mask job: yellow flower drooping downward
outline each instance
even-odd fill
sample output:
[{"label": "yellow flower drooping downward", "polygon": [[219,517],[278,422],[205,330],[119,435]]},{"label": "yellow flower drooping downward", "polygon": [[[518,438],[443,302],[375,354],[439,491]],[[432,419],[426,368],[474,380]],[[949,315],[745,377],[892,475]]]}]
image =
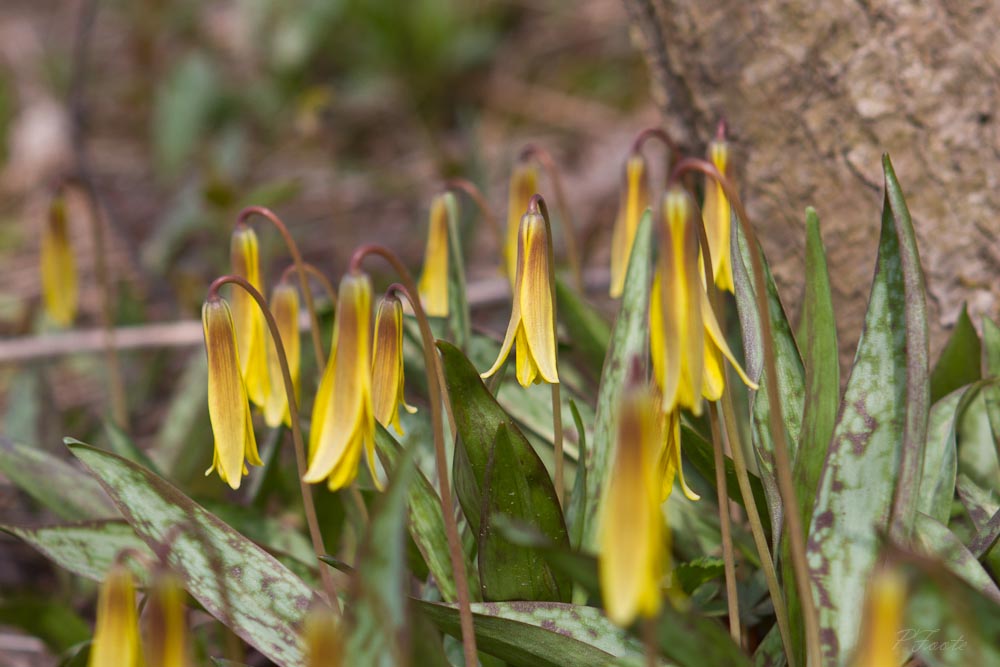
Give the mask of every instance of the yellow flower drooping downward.
[{"label": "yellow flower drooping downward", "polygon": [[902,574],[897,570],[882,565],[872,573],[869,585],[861,623],[861,635],[856,653],[852,662],[852,667],[897,667],[902,663],[905,656],[901,649],[909,648],[904,641],[903,622],[906,599],[906,583]]},{"label": "yellow flower drooping downward", "polygon": [[328,607],[318,605],[309,611],[304,623],[302,634],[306,650],[306,667],[341,667],[343,663],[344,646],[337,620]]},{"label": "yellow flower drooping downward", "polygon": [[46,225],[41,236],[40,262],[42,289],[46,312],[53,321],[61,326],[69,326],[75,318],[78,305],[78,283],[75,260],[70,243],[68,228],[65,197],[60,191],[55,196],[50,205]]},{"label": "yellow flower drooping downward", "polygon": [[661,413],[662,445],[659,455],[659,465],[661,484],[661,502],[665,502],[672,492],[675,478],[679,477],[679,481],[684,495],[690,500],[694,501],[699,500],[700,496],[687,486],[681,460],[680,412],[676,409],[668,414]]},{"label": "yellow flower drooping downward", "polygon": [[177,576],[168,571],[157,574],[152,585],[145,615],[148,621],[146,649],[147,667],[191,667],[185,609],[185,593]]},{"label": "yellow flower drooping downward", "polygon": [[[713,268],[714,281],[719,289],[730,292],[734,291],[730,240],[731,232],[731,206],[720,185],[714,179],[706,178],[703,211],[706,232]],[[728,163],[729,149],[724,134],[725,125],[720,123],[719,136],[708,145],[708,157],[717,170],[724,176],[728,176]]]},{"label": "yellow flower drooping downward", "polygon": [[516,280],[518,261],[518,249],[521,218],[532,196],[538,192],[538,168],[533,162],[521,161],[514,165],[509,185],[506,239],[504,250],[505,267],[508,278],[513,286]]},{"label": "yellow flower drooping downward", "polygon": [[641,153],[633,153],[628,159],[625,166],[624,189],[621,194],[620,202],[612,237],[610,294],[611,298],[619,298],[622,293],[630,255],[640,220],[643,213],[650,204],[650,198],[646,163]]},{"label": "yellow flower drooping downward", "polygon": [[483,379],[492,375],[503,365],[516,341],[516,374],[519,383],[525,387],[537,382],[559,383],[557,368],[555,302],[552,243],[551,232],[548,219],[535,203],[541,198],[532,198],[527,211],[521,219],[511,317],[497,360],[489,370],[482,374]]},{"label": "yellow flower drooping downward", "polygon": [[[292,284],[283,281],[276,286],[271,295],[270,308],[275,319],[287,360],[296,398],[298,400],[301,357],[301,342],[299,332],[299,299],[297,290]],[[291,425],[289,405],[280,366],[277,348],[271,336],[267,335],[267,352],[269,389],[263,412],[267,425],[273,428],[280,424]]]},{"label": "yellow flower drooping downward", "polygon": [[251,465],[262,465],[257,449],[245,384],[240,369],[240,360],[232,314],[227,302],[219,297],[212,297],[203,305],[202,316],[205,342],[208,360],[208,402],[210,419],[215,440],[215,449],[212,466],[206,471],[206,475],[218,470],[220,478],[234,489],[239,488],[242,476],[248,472],[245,463],[245,458]]},{"label": "yellow flower drooping downward", "polygon": [[341,280],[332,343],[332,353],[323,374],[314,404],[310,430],[309,465],[304,480],[310,484],[326,480],[331,491],[342,488],[356,479],[361,450],[365,450],[373,479],[378,485],[374,449],[374,421],[371,386],[370,329],[372,286],[365,273],[349,273]]},{"label": "yellow flower drooping downward", "polygon": [[[250,400],[262,408],[266,405],[269,389],[268,369],[266,347],[266,325],[263,315],[250,295],[241,289],[235,289],[232,298],[232,311],[235,324],[242,373]],[[231,239],[231,257],[232,273],[243,278],[260,292],[264,294],[259,263],[259,246],[257,237],[253,229],[244,224],[238,224],[234,230]]]},{"label": "yellow flower drooping downward", "polygon": [[662,445],[662,424],[657,396],[649,387],[643,385],[628,388],[620,401],[614,459],[603,495],[600,520],[600,534],[599,575],[603,601],[608,618],[620,626],[628,626],[637,616],[652,617],[658,613],[661,603],[660,585],[667,559],[663,518],[660,510],[661,486],[657,461]]},{"label": "yellow flower drooping downward", "polygon": [[436,195],[431,204],[429,229],[422,273],[418,285],[419,297],[427,315],[434,317],[447,317],[449,312],[448,293],[449,276],[448,239],[448,220],[447,193]]},{"label": "yellow flower drooping downward", "polygon": [[88,667],[139,667],[142,663],[142,654],[135,597],[135,584],[130,570],[124,564],[116,563],[109,570],[101,586],[99,594],[94,637],[91,647],[88,662]]},{"label": "yellow flower drooping downward", "polygon": [[394,295],[388,295],[380,299],[377,307],[372,357],[372,400],[375,419],[387,428],[391,425],[401,436],[403,432],[399,417],[399,407],[401,406],[412,415],[417,409],[407,404],[404,397],[403,324],[403,309],[399,298]]},{"label": "yellow flower drooping downward", "polygon": [[661,255],[650,298],[650,346],[654,377],[662,395],[663,410],[669,413],[679,406],[690,410],[695,415],[701,415],[702,399],[718,400],[724,387],[724,375],[720,354],[730,361],[743,381],[754,390],[758,387],[744,373],[727,343],[708,300],[698,268],[699,243],[689,194],[678,186],[673,186],[664,195],[663,208],[664,224]]}]

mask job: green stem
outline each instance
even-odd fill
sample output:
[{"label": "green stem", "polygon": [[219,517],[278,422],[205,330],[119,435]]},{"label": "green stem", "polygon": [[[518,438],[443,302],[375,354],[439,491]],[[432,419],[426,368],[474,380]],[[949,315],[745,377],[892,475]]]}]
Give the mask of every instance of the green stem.
[{"label": "green stem", "polygon": [[711,403],[709,407],[711,416],[710,420],[715,466],[716,489],[717,493],[724,566],[730,634],[737,645],[742,645],[739,614],[738,595],[735,577],[735,560],[731,530],[731,521],[724,467],[724,456],[716,403]]}]

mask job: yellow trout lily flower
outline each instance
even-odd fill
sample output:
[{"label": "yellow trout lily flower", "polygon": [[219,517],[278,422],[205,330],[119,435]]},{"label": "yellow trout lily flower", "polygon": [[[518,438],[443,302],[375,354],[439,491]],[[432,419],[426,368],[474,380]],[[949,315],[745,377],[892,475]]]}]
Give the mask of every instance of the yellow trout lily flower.
[{"label": "yellow trout lily flower", "polygon": [[206,475],[218,470],[220,478],[234,489],[239,488],[242,476],[248,472],[245,463],[245,458],[251,465],[262,465],[257,449],[245,384],[240,369],[240,359],[231,310],[227,302],[214,296],[204,303],[202,311],[203,328],[208,361],[208,402],[210,419],[215,440],[215,449],[212,466],[206,471]]},{"label": "yellow trout lily flower", "polygon": [[483,378],[490,377],[503,365],[516,341],[516,373],[518,381],[524,387],[543,381],[550,384],[559,383],[557,367],[555,300],[551,230],[546,215],[540,211],[533,198],[527,212],[521,220],[511,318],[497,359],[489,370],[482,374]]},{"label": "yellow trout lily flower", "polygon": [[135,596],[135,585],[132,573],[124,564],[117,563],[112,566],[101,585],[98,600],[95,631],[88,661],[88,667],[139,667],[143,664]]},{"label": "yellow trout lily flower", "polygon": [[155,578],[152,585],[146,614],[148,621],[146,651],[147,667],[191,667],[186,620],[185,603],[186,594],[178,578],[170,572],[160,572]]},{"label": "yellow trout lily flower", "polygon": [[[301,361],[301,342],[299,330],[299,315],[300,305],[297,289],[288,282],[280,282],[273,290],[270,301],[270,308],[277,325],[287,360],[296,398],[299,394],[299,380]],[[279,361],[277,348],[271,336],[267,334],[267,352],[269,389],[263,412],[267,425],[273,428],[283,423],[287,426],[291,425],[289,405]]]},{"label": "yellow trout lily flower", "polygon": [[679,477],[679,481],[684,494],[689,500],[696,501],[701,497],[686,485],[681,459],[681,446],[680,413],[676,410],[661,415],[661,422],[663,430],[661,438],[662,446],[659,456],[659,465],[661,484],[661,502],[665,502],[672,493],[675,478]]},{"label": "yellow trout lily flower", "polygon": [[521,218],[529,203],[532,196],[538,192],[538,168],[533,162],[521,161],[514,166],[509,184],[506,238],[504,250],[505,268],[512,286],[516,280],[518,264],[518,250]]},{"label": "yellow trout lily flower", "polygon": [[78,306],[78,283],[75,260],[70,243],[68,228],[65,196],[61,191],[54,198],[50,205],[46,225],[41,237],[40,258],[40,266],[43,297],[46,311],[51,319],[60,326],[70,326],[75,318]]},{"label": "yellow trout lily flower", "polygon": [[703,397],[715,401],[721,396],[724,385],[723,367],[719,354],[728,359],[746,385],[756,390],[757,385],[747,377],[728,345],[710,305],[698,269],[699,248],[697,231],[692,213],[693,208],[688,194],[678,186],[673,186],[665,193],[663,203],[664,226],[661,255],[650,298],[650,346],[654,377],[662,395],[664,411],[671,412],[678,406],[689,409],[695,415],[701,415]]},{"label": "yellow trout lily flower", "polygon": [[[703,208],[703,215],[712,264],[714,280],[719,290],[734,292],[730,238],[731,234],[731,206],[720,184],[712,178],[706,178]],[[708,145],[708,157],[720,174],[728,177],[728,169],[729,149],[724,137],[725,125],[720,123],[719,136]]]},{"label": "yellow trout lily flower", "polygon": [[[265,406],[270,388],[266,348],[266,325],[263,315],[250,295],[241,289],[235,289],[232,298],[232,311],[235,324],[242,373],[250,400],[261,408]],[[231,239],[231,256],[232,274],[242,277],[259,292],[264,293],[259,262],[259,244],[255,232],[248,225],[240,224],[234,229]]]},{"label": "yellow trout lily flower", "polygon": [[662,445],[662,425],[659,406],[655,393],[645,386],[628,388],[620,401],[614,459],[603,495],[600,520],[599,545],[599,577],[603,601],[608,618],[618,625],[627,626],[638,616],[651,617],[658,613],[661,603],[660,587],[666,560],[664,520],[660,510],[661,490],[657,461]]},{"label": "yellow trout lily flower", "polygon": [[448,290],[449,286],[448,221],[447,193],[436,195],[431,204],[429,228],[422,273],[418,285],[419,297],[427,315],[434,317],[447,317],[449,313]]},{"label": "yellow trout lily flower", "polygon": [[622,294],[630,255],[640,220],[643,213],[650,204],[650,197],[646,162],[641,153],[633,153],[628,159],[625,166],[624,189],[621,194],[620,202],[612,237],[610,294],[611,298],[619,298]]},{"label": "yellow trout lily flower", "polygon": [[399,407],[401,406],[412,415],[417,409],[407,404],[404,397],[403,320],[403,306],[396,295],[388,295],[381,299],[377,307],[372,356],[372,400],[375,419],[386,428],[391,425],[399,434],[403,435],[399,417]]},{"label": "yellow trout lily flower", "polygon": [[343,663],[344,646],[337,620],[332,614],[329,608],[318,605],[311,610],[306,617],[302,633],[306,651],[306,667],[342,667]]},{"label": "yellow trout lily flower", "polygon": [[371,385],[370,330],[372,288],[368,276],[363,273],[349,273],[341,280],[332,343],[332,353],[323,374],[314,404],[310,430],[309,467],[303,479],[310,484],[326,480],[331,491],[348,486],[356,478],[361,452],[365,450],[373,479],[378,485],[374,449],[374,420]]},{"label": "yellow trout lily flower", "polygon": [[902,663],[905,656],[903,649],[909,649],[904,640],[903,621],[907,595],[905,578],[898,570],[882,566],[873,572],[870,579],[861,624],[861,635],[856,653],[851,663],[852,667],[897,667]]}]

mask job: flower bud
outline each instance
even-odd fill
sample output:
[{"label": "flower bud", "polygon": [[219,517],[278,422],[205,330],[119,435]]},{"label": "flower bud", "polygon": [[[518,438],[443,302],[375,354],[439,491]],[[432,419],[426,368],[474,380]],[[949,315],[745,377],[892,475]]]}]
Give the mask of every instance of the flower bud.
[{"label": "flower bud", "polygon": [[147,631],[146,654],[148,667],[191,667],[185,609],[185,592],[177,576],[167,570],[157,574],[152,584],[147,605]]},{"label": "flower bud", "polygon": [[88,661],[88,667],[106,667],[112,665],[119,667],[139,667],[142,663],[142,651],[140,640],[135,595],[135,585],[132,573],[124,564],[116,563],[110,569],[100,587],[97,611],[96,627]]},{"label": "flower bud", "polygon": [[623,189],[613,232],[611,252],[611,271],[610,296],[615,299],[621,296],[632,248],[642,214],[649,207],[650,199],[646,162],[641,153],[633,153],[626,162]]},{"label": "flower bud", "polygon": [[377,307],[372,357],[372,397],[375,419],[387,428],[391,425],[400,435],[404,434],[399,421],[399,407],[402,406],[409,413],[415,413],[416,409],[406,403],[404,396],[403,323],[403,309],[400,301],[394,294],[381,298]]},{"label": "flower bud", "polygon": [[[299,395],[299,380],[301,360],[301,342],[299,328],[299,301],[298,292],[294,286],[287,282],[281,282],[273,289],[269,306],[275,319],[288,364],[296,399]],[[289,404],[276,346],[271,336],[267,334],[267,351],[269,390],[264,409],[265,422],[272,428],[280,424],[291,425]]]},{"label": "flower bud", "polygon": [[[731,206],[721,186],[718,182],[711,178],[706,178],[703,208],[703,215],[712,264],[714,280],[719,289],[730,292],[734,290],[733,282],[730,239],[731,231]],[[728,176],[728,144],[722,136],[709,143],[708,152],[709,158],[721,175]]]},{"label": "flower bud", "polygon": [[304,623],[303,636],[306,649],[306,667],[341,667],[343,663],[343,657],[344,649],[341,634],[336,619],[328,608],[317,606],[309,612]]},{"label": "flower bud", "polygon": [[447,317],[449,312],[449,283],[448,220],[447,193],[436,195],[431,204],[429,229],[422,274],[418,284],[419,297],[427,315],[433,317]]},{"label": "flower bud", "polygon": [[[264,408],[269,390],[268,368],[266,354],[266,324],[263,316],[253,298],[242,289],[235,289],[232,296],[232,312],[235,325],[242,373],[250,400]],[[243,278],[264,295],[259,262],[259,246],[256,234],[248,225],[240,224],[234,229],[231,239],[231,257],[232,273]]]},{"label": "flower bud", "polygon": [[53,321],[62,326],[71,326],[77,312],[79,291],[75,260],[70,243],[68,228],[65,195],[60,191],[53,199],[49,208],[46,224],[41,237],[40,258],[40,265],[43,297],[46,311]]},{"label": "flower bud", "polygon": [[905,656],[901,650],[901,633],[906,600],[906,583],[902,574],[897,570],[880,566],[871,574],[861,624],[861,637],[852,663],[853,667],[897,667],[902,663]]}]

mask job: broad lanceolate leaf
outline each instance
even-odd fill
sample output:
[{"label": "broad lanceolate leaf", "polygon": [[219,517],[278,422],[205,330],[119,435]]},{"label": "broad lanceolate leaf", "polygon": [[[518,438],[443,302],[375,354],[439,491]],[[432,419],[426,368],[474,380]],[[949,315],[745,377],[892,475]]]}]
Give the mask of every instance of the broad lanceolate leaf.
[{"label": "broad lanceolate leaf", "polygon": [[982,594],[1000,605],[1000,590],[980,564],[976,558],[946,526],[925,514],[918,513],[915,533],[916,543],[924,554],[939,558],[948,569]]},{"label": "broad lanceolate leaf", "polygon": [[[34,528],[26,528],[0,525],[0,529],[25,541],[56,564],[72,573],[97,581],[103,580],[118,554],[124,550],[132,550],[152,558],[153,554],[128,523],[120,520],[107,520]],[[137,565],[131,568],[140,580],[144,579],[146,574],[143,568]],[[125,561],[131,565],[136,565],[133,559]]]},{"label": "broad lanceolate leaf", "polygon": [[584,536],[584,514],[586,510],[586,488],[587,468],[581,463],[586,457],[587,446],[586,430],[576,402],[570,399],[569,404],[579,439],[578,448],[579,453],[574,484],[569,499],[565,515],[570,533],[570,540],[573,548],[579,548]]},{"label": "broad lanceolate leaf", "polygon": [[931,408],[928,424],[927,442],[924,459],[918,510],[942,523],[947,524],[954,495],[957,466],[956,433],[956,423],[961,413],[959,408],[968,390],[964,388],[954,391],[936,402]]},{"label": "broad lanceolate leaf", "polygon": [[[1000,328],[990,318],[983,318],[983,374],[987,377],[1000,377]],[[988,418],[996,448],[997,457],[1000,458],[1000,384],[985,388],[984,394]]]},{"label": "broad lanceolate leaf", "polygon": [[[898,508],[903,516],[915,515],[920,470],[901,470],[904,466],[921,465],[927,417],[927,341],[923,285],[910,221],[890,164],[885,158],[886,192],[877,265],[862,335],[819,487],[808,536],[807,558],[819,614],[820,636],[826,664],[841,663],[854,650],[868,576],[877,558],[877,534],[888,529],[897,481],[913,485],[904,500],[913,506]],[[910,448],[904,462],[903,449]]]},{"label": "broad lanceolate leaf", "polygon": [[[444,600],[450,602],[456,600],[456,590],[450,561],[442,511],[438,494],[421,471],[417,470],[413,482],[408,488],[408,522],[410,533],[435,580]],[[403,450],[389,432],[379,424],[376,424],[376,448],[387,470],[391,472],[395,468]]]},{"label": "broad lanceolate leaf", "polygon": [[62,518],[72,520],[115,518],[119,516],[113,504],[99,484],[84,471],[42,449],[15,443],[0,435],[0,472],[44,506]]},{"label": "broad lanceolate leaf", "polygon": [[597,515],[602,492],[611,461],[618,403],[632,363],[638,359],[645,367],[648,357],[648,307],[653,275],[652,244],[652,213],[647,210],[643,215],[636,233],[627,271],[618,317],[613,328],[599,386],[593,439],[583,463],[587,470],[586,489],[586,510],[584,514],[584,548],[594,550],[597,540]]},{"label": "broad lanceolate leaf", "polygon": [[775,475],[773,438],[769,426],[769,416],[772,408],[768,399],[766,385],[770,381],[763,369],[763,344],[761,338],[762,329],[756,304],[750,252],[759,253],[764,269],[769,313],[776,362],[778,392],[782,399],[781,410],[788,443],[790,460],[796,460],[796,447],[800,440],[805,392],[805,370],[789,323],[761,247],[752,249],[734,220],[732,241],[734,289],[741,325],[748,375],[760,384],[760,389],[751,392],[752,438],[770,510],[773,543],[777,544],[782,524],[782,508]]},{"label": "broad lanceolate leaf", "polygon": [[516,460],[513,430],[515,426],[510,421],[499,426],[489,457],[483,483],[483,505],[478,543],[478,560],[480,580],[484,599],[493,601],[502,600],[529,600],[568,601],[572,591],[572,584],[569,578],[551,569],[542,553],[532,548],[510,543],[496,528],[494,523],[497,519],[521,522],[544,533],[546,526],[537,524],[551,521],[544,505],[541,515],[534,508],[528,479],[519,466],[508,463]]},{"label": "broad lanceolate leaf", "polygon": [[[508,518],[530,524],[558,545],[568,545],[568,534],[553,484],[543,463],[526,439],[495,400],[481,380],[476,370],[458,349],[447,342],[438,341],[442,356],[445,378],[454,412],[459,438],[456,444],[453,478],[461,506],[475,534],[481,534],[483,519],[481,513],[485,505],[487,468],[497,432],[502,424],[507,424],[509,437],[506,458],[495,463],[507,474],[523,476],[524,484],[518,484],[516,490],[519,497],[506,508],[513,513]],[[530,599],[550,599],[553,591],[549,589],[534,589]],[[490,594],[484,585],[484,595]]]},{"label": "broad lanceolate leaf", "polygon": [[930,401],[935,402],[956,389],[976,381],[981,378],[981,358],[982,350],[979,337],[967,311],[967,305],[963,304],[958,320],[930,376]]},{"label": "broad lanceolate leaf", "polygon": [[70,450],[94,473],[138,535],[158,554],[164,554],[171,569],[181,577],[186,589],[209,612],[269,659],[281,665],[303,665],[304,659],[298,629],[314,599],[314,592],[280,562],[191,500],[169,483],[131,462],[69,439]]},{"label": "broad lanceolate leaf", "polygon": [[[643,655],[641,644],[611,623],[598,608],[546,602],[499,602],[472,605],[477,643],[480,650],[503,660],[513,667],[604,667],[618,657]],[[455,637],[460,636],[458,611],[455,607],[417,600],[417,607],[441,630]]]}]

